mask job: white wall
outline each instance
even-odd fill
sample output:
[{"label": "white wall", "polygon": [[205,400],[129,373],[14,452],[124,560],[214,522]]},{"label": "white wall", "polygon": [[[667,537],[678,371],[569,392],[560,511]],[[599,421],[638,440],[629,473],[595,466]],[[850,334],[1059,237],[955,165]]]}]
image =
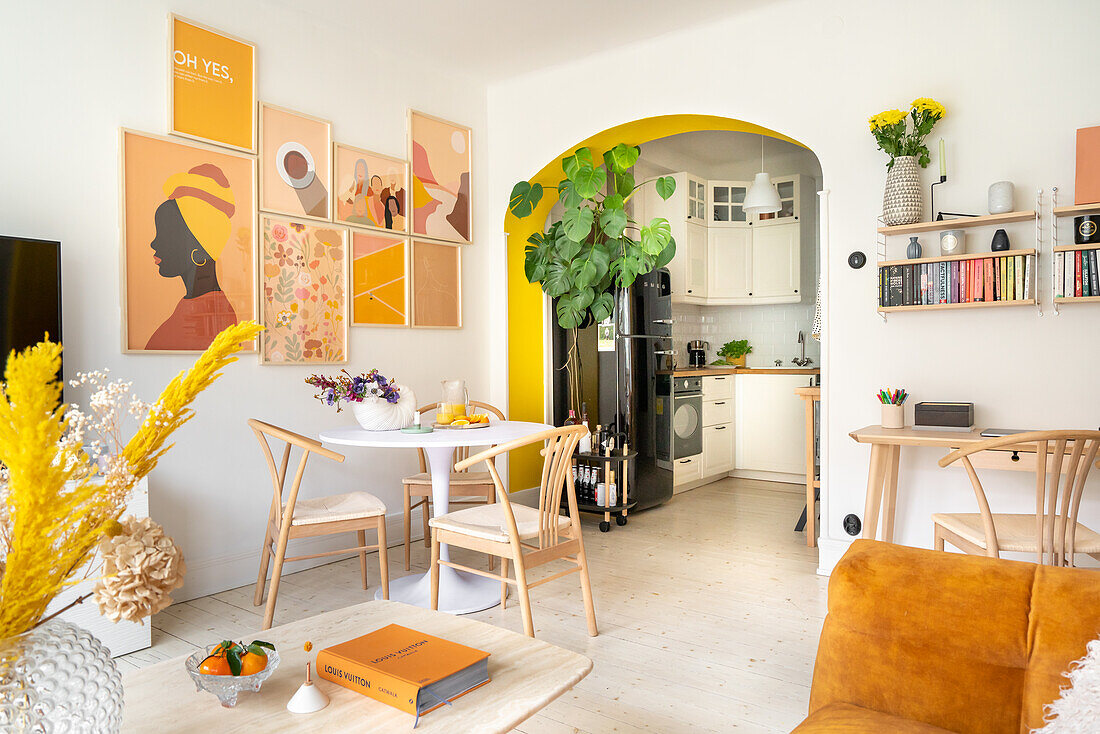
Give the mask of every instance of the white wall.
[{"label": "white wall", "polygon": [[[1044,428],[1100,425],[1100,395],[1096,389],[1097,306],[1067,306],[1059,317],[1020,308],[894,314],[886,324],[876,313],[876,268],[848,269],[846,256],[858,248],[873,258],[886,161],[867,130],[868,116],[928,95],[946,104],[948,115],[932,135],[949,141],[949,182],[938,189],[945,209],[983,212],[988,184],[1005,178],[1016,182],[1022,208],[1031,208],[1034,189],[1059,186],[1061,203],[1072,201],[1075,128],[1100,123],[1100,96],[1090,93],[1098,66],[1092,45],[1075,41],[1072,28],[1091,28],[1100,23],[1100,3],[1060,0],[1039,4],[1023,0],[933,1],[914,6],[859,0],[792,0],[751,8],[738,16],[493,85],[489,90],[491,217],[502,222],[510,187],[591,134],[631,120],[672,113],[712,114],[747,120],[784,133],[807,144],[819,157],[830,204],[830,239],[825,245],[827,278],[825,377],[827,467],[821,566],[830,568],[849,540],[840,526],[845,513],[862,514],[868,449],[849,440],[847,432],[878,421],[878,406],[871,396],[882,385],[906,386],[914,400],[973,400],[979,425]],[[913,450],[902,459],[897,541],[929,547],[932,511],[974,510],[973,496],[961,470],[938,469],[934,450]],[[996,506],[1006,512],[1034,509],[1029,480],[1022,475],[999,473],[991,479]],[[588,101],[581,114],[548,114],[555,100],[580,95]],[[1100,498],[1094,490],[1081,512],[1084,523],[1100,528]],[[1028,246],[1030,229],[1025,224],[1011,231],[1016,246]],[[614,82],[585,87],[577,80],[610,75]],[[1045,257],[1040,288],[1049,301]],[[927,185],[936,171],[936,162],[924,173]]]},{"label": "white wall", "polygon": [[[483,85],[418,57],[411,28],[321,24],[304,11],[253,0],[131,0],[89,2],[0,3],[0,24],[5,37],[0,64],[0,136],[6,164],[0,178],[0,233],[61,240],[63,254],[65,372],[108,366],[116,376],[133,378],[138,393],[151,400],[171,377],[191,363],[190,357],[120,354],[117,128],[124,126],[157,133],[166,133],[167,13],[174,12],[247,39],[257,44],[258,98],[332,120],[335,140],[402,157],[406,150],[406,107],[414,107],[473,127],[474,245],[464,250],[464,330],[452,331],[351,328],[349,372],[376,367],[414,387],[422,401],[436,399],[442,377],[466,377],[472,393],[500,402],[504,389],[490,389],[487,352],[491,339],[488,310],[491,231],[499,232],[500,219],[487,205],[486,93]],[[174,437],[177,444],[149,478],[151,513],[183,547],[189,567],[187,585],[173,596],[183,599],[254,580],[271,490],[267,472],[245,418],[259,417],[308,435],[354,421],[348,410],[338,415],[314,401],[302,379],[314,370],[336,371],[341,368],[259,367],[255,355],[246,355],[196,402],[197,417]],[[414,453],[349,449],[343,466],[317,459],[307,473],[306,495],[368,489],[383,498],[394,517],[400,513],[400,478],[415,469]],[[371,570],[373,595],[378,576]]]}]

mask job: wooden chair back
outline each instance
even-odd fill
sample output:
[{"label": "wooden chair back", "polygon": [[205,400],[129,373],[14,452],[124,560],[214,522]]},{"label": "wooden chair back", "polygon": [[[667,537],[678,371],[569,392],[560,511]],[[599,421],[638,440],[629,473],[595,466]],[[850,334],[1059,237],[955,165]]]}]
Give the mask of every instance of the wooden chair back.
[{"label": "wooden chair back", "polygon": [[559,514],[563,493],[566,497],[575,538],[579,536],[580,528],[572,470],[572,458],[578,443],[587,430],[583,425],[574,425],[546,430],[499,445],[470,457],[456,464],[456,470],[463,471],[483,461],[487,464],[495,486],[498,502],[502,503],[512,538],[518,538],[518,531],[508,495],[493,460],[497,456],[535,443],[545,443],[543,450],[544,461],[539,496],[539,514],[538,547],[542,549],[557,545],[559,541]]},{"label": "wooden chair back", "polygon": [[[271,475],[273,490],[271,516],[279,526],[293,518],[294,508],[308,459],[311,454],[316,454],[341,463],[345,460],[343,455],[326,448],[318,441],[256,419],[249,419],[248,424],[259,441]],[[287,493],[287,498],[284,511],[283,506],[283,496],[288,468],[292,451],[295,446],[303,450],[291,485]],[[281,456],[281,460],[277,463],[268,439],[273,439],[284,442],[285,446]]]},{"label": "wooden chair back", "polygon": [[969,458],[971,454],[994,449],[1032,451],[1036,452],[1036,530],[1038,563],[1049,565],[1073,565],[1077,519],[1085,483],[1100,446],[1100,430],[1052,430],[1029,432],[994,438],[953,451],[938,461],[943,468],[961,459],[972,484],[983,520],[987,554],[996,557],[999,552],[994,521],[982,484]]},{"label": "wooden chair back", "polygon": [[[492,414],[499,420],[506,420],[504,413],[496,407],[484,402],[471,400],[468,405],[474,407],[483,409]],[[471,449],[468,445],[455,448],[454,458],[456,463],[469,457]],[[426,455],[422,449],[417,449],[420,471],[422,473],[428,472],[428,465]],[[421,414],[434,412],[440,403],[436,402],[419,407],[416,411]]]}]

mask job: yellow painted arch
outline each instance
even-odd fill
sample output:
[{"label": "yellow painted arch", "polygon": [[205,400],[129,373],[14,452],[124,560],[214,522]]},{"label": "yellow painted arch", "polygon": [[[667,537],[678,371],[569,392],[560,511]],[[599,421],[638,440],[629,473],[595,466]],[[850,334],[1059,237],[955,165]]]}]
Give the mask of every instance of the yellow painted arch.
[{"label": "yellow painted arch", "polygon": [[[595,159],[600,160],[604,152],[619,143],[638,145],[676,134],[699,131],[730,131],[764,135],[804,147],[802,143],[773,130],[737,119],[706,115],[677,114],[645,118],[621,124],[595,134],[564,151],[528,180],[542,185],[547,193],[530,216],[519,219],[508,213],[505,219],[507,238],[509,417],[514,420],[543,422],[545,389],[544,362],[543,295],[539,285],[529,283],[524,272],[524,252],[529,236],[541,230],[553,205],[557,201],[556,186],[562,178],[561,159],[581,147],[591,147]],[[508,464],[511,491],[538,486],[541,474],[541,458],[535,446],[513,453]]]}]

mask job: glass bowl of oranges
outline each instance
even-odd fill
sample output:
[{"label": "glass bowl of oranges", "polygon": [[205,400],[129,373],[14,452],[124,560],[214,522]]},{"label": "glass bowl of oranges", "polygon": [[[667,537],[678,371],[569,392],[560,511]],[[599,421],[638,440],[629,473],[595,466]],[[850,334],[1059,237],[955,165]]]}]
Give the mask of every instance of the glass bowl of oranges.
[{"label": "glass bowl of oranges", "polygon": [[266,679],[274,672],[281,660],[273,644],[257,640],[247,645],[226,640],[194,653],[186,659],[185,666],[195,684],[198,691],[206,691],[215,695],[224,707],[230,708],[236,706],[239,693],[246,691],[258,692]]}]

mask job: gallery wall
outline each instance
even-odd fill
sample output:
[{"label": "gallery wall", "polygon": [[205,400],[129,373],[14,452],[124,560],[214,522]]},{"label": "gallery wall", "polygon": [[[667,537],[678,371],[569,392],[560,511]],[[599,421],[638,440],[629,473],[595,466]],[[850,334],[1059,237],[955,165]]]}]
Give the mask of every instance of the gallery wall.
[{"label": "gallery wall", "polygon": [[[109,367],[115,377],[133,379],[137,394],[152,400],[170,379],[194,360],[190,355],[121,354],[119,280],[119,126],[160,134],[167,133],[168,13],[176,13],[256,44],[257,99],[332,120],[335,141],[403,158],[407,155],[406,114],[410,107],[472,127],[474,241],[463,253],[463,328],[459,330],[351,328],[348,370],[355,374],[375,367],[415,389],[421,403],[436,400],[442,378],[466,378],[472,394],[499,403],[504,390],[490,388],[486,351],[490,338],[488,275],[492,254],[487,233],[500,230],[487,214],[485,87],[417,54],[415,28],[395,29],[383,22],[352,27],[317,23],[307,9],[250,0],[229,3],[201,0],[127,0],[123,2],[4,3],[0,8],[0,26],[5,29],[5,58],[0,77],[5,102],[0,127],[6,164],[0,180],[0,233],[62,241],[65,372]],[[270,481],[259,448],[244,420],[254,416],[308,435],[354,421],[349,411],[338,414],[314,401],[304,378],[314,371],[337,372],[341,366],[261,366],[253,354],[245,355],[196,401],[197,417],[174,436],[176,445],[150,477],[150,511],[184,550],[189,570],[185,587],[172,596],[185,599],[254,581],[271,494]],[[318,459],[309,466],[303,497],[366,489],[380,496],[390,509],[390,539],[400,538],[401,477],[417,470],[415,453],[352,448],[342,466]],[[320,548],[330,541],[306,541],[298,548]]]},{"label": "gallery wall", "polygon": [[[945,104],[949,113],[932,134],[948,141],[949,181],[937,190],[943,209],[984,213],[988,184],[1005,179],[1016,182],[1018,209],[1033,209],[1035,188],[1060,187],[1059,203],[1073,202],[1075,128],[1100,124],[1100,97],[1082,93],[1082,74],[1097,67],[1093,48],[1073,40],[1071,27],[1094,27],[1100,20],[1100,4],[1059,0],[1039,5],[1021,0],[922,3],[919,13],[869,0],[842,0],[826,5],[810,0],[790,0],[752,7],[739,15],[493,85],[489,92],[491,217],[501,223],[512,183],[532,175],[579,140],[631,120],[678,113],[710,114],[758,123],[805,143],[819,158],[828,199],[829,237],[823,248],[827,278],[824,371],[826,477],[822,510],[821,568],[828,571],[851,540],[840,524],[847,513],[862,515],[869,449],[850,440],[848,432],[879,421],[879,407],[872,396],[882,386],[905,386],[914,400],[973,400],[978,425],[1025,428],[1096,427],[1100,422],[1100,396],[1094,388],[1099,349],[1096,305],[1064,307],[1060,316],[1050,314],[1049,258],[1043,257],[1040,271],[1045,315],[1022,308],[892,314],[886,323],[876,312],[876,268],[850,269],[845,260],[853,249],[874,257],[886,162],[868,132],[867,117],[927,95]],[[962,470],[937,468],[935,451],[914,448],[902,457],[896,538],[903,544],[930,547],[932,511],[974,511],[973,495]],[[544,115],[547,101],[574,96],[578,77],[629,69],[600,90],[600,104],[586,107],[583,115]],[[996,503],[1003,512],[1034,510],[1033,479],[1013,473],[996,474]],[[1082,522],[1100,527],[1100,497],[1094,491],[1082,508]],[[1033,228],[1025,223],[1009,230],[1014,247],[1031,247]],[[987,250],[992,231],[982,229],[969,238],[969,251]],[[893,241],[888,256],[898,258],[905,243]],[[923,174],[927,186],[936,172],[936,160]],[[499,329],[506,317],[494,312]]]}]

